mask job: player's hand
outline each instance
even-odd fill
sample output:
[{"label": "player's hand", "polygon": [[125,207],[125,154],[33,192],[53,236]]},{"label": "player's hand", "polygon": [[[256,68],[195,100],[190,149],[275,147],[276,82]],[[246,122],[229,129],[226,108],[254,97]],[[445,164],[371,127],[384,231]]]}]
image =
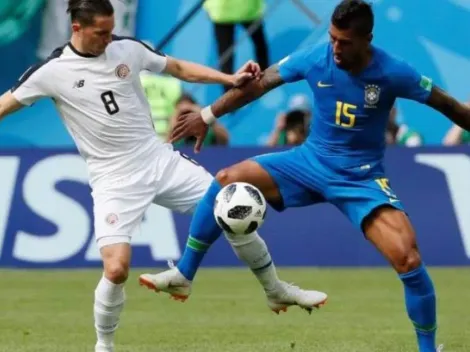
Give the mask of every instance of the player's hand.
[{"label": "player's hand", "polygon": [[201,150],[203,142],[207,134],[209,126],[205,123],[201,116],[200,112],[191,112],[179,116],[173,129],[170,138],[170,143],[173,143],[185,138],[194,136],[197,140],[194,148],[194,152],[197,153]]},{"label": "player's hand", "polygon": [[255,63],[254,61],[250,60],[243,65],[233,76],[233,83],[232,83],[234,87],[238,87],[253,79],[259,79],[261,76],[261,69],[259,65],[260,64]]}]

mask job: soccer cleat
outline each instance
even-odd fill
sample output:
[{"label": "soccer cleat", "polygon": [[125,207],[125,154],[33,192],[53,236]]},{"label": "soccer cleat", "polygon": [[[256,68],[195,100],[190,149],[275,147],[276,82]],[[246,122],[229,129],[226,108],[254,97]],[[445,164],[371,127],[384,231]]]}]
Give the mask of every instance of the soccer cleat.
[{"label": "soccer cleat", "polygon": [[114,345],[108,345],[98,342],[97,342],[95,346],[95,352],[114,352]]},{"label": "soccer cleat", "polygon": [[274,290],[266,293],[267,295],[267,304],[270,309],[277,314],[282,311],[286,313],[288,306],[296,305],[305,310],[310,314],[314,308],[319,308],[325,304],[327,300],[327,294],[318,291],[310,290],[304,290],[291,284],[281,281],[278,287]]},{"label": "soccer cleat", "polygon": [[171,298],[183,302],[188,298],[191,292],[191,281],[187,280],[171,262],[169,262],[170,269],[157,274],[142,274],[139,278],[139,284],[157,292],[165,292],[169,294]]},{"label": "soccer cleat", "polygon": [[442,344],[438,346],[436,350],[436,352],[443,352],[444,348],[444,345]]}]

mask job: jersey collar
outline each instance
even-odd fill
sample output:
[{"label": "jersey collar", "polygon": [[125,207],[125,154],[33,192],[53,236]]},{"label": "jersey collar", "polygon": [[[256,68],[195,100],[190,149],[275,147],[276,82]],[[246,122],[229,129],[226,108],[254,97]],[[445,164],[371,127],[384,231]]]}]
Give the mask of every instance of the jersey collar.
[{"label": "jersey collar", "polygon": [[97,56],[92,54],[82,53],[77,50],[72,44],[73,43],[69,42],[67,44],[70,49],[77,55],[86,58],[96,58]]}]

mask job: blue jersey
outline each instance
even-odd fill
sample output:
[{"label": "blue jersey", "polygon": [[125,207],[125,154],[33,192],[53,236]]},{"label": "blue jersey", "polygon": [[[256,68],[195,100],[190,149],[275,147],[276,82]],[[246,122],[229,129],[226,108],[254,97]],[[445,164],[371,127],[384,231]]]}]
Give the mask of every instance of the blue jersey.
[{"label": "blue jersey", "polygon": [[359,74],[353,75],[337,67],[334,61],[332,45],[326,44],[321,46],[300,50],[280,61],[279,72],[282,79],[286,82],[293,82],[305,79],[313,92],[314,107],[310,133],[305,143],[318,156],[326,156],[340,167],[356,164],[360,161],[365,162],[380,161],[383,157],[385,146],[385,133],[390,111],[396,99],[400,97],[417,101],[421,103],[427,102],[433,84],[430,79],[421,75],[413,68],[403,61],[393,57],[377,47],[372,47],[372,57],[368,66]]}]

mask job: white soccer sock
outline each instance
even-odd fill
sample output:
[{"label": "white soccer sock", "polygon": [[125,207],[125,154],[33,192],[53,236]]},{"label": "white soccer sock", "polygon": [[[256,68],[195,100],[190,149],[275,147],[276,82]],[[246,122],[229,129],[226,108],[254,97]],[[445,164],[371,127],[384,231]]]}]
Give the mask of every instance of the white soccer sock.
[{"label": "white soccer sock", "polygon": [[266,292],[275,290],[279,282],[275,266],[272,261],[271,256],[264,240],[256,232],[246,235],[234,235],[225,233],[225,235],[239,259],[248,265],[263,287]]},{"label": "white soccer sock", "polygon": [[124,305],[125,299],[124,284],[114,284],[105,277],[103,276],[97,286],[95,292],[94,312],[95,326],[98,342],[107,345],[112,345],[114,340],[114,334],[119,322],[119,317]]}]

